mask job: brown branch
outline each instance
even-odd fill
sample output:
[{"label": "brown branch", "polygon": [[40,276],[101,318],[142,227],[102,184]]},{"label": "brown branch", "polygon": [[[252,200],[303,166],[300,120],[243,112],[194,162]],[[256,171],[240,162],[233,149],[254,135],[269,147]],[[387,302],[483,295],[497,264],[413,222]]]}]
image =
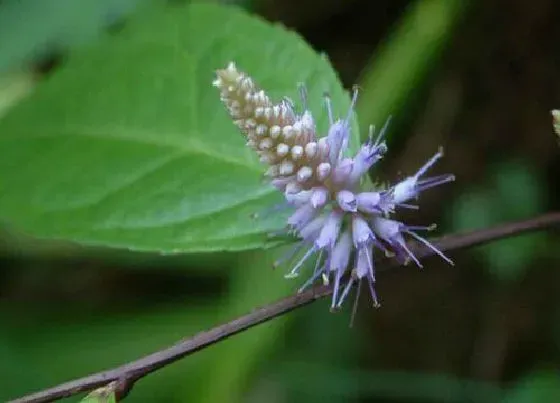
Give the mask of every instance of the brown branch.
[{"label": "brown branch", "polygon": [[[121,399],[128,393],[136,381],[153,372],[184,357],[250,328],[284,314],[330,294],[331,288],[324,286],[316,286],[308,291],[282,299],[276,302],[257,309],[250,313],[224,324],[181,341],[174,345],[119,367],[87,376],[38,392],[14,400],[10,403],[29,403],[50,402],[82,392],[89,391],[114,381],[118,382],[116,388]],[[448,235],[439,239],[436,243],[440,249],[446,251],[475,246],[487,242],[549,227],[560,225],[560,212],[546,214],[529,220],[507,224],[463,234]],[[417,250],[418,257],[426,257],[434,254],[430,250],[423,248]],[[385,268],[395,267],[395,263],[388,263]]]}]

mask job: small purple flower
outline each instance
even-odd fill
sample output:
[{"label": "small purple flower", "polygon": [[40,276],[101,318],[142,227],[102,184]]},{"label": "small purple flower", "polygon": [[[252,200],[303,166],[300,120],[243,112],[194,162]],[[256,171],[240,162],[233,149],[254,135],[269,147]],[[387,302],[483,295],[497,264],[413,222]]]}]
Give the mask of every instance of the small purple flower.
[{"label": "small purple flower", "polygon": [[364,277],[367,281],[374,308],[380,307],[375,289],[375,274],[372,253],[372,249],[367,248],[358,249],[356,260],[356,268],[351,272],[350,277],[336,305],[339,309],[344,302],[350,290],[356,281],[360,284]]},{"label": "small purple flower", "polygon": [[352,240],[350,235],[346,230],[341,236],[332,252],[330,259],[329,272],[334,275],[334,281],[331,308],[334,309],[337,305],[341,279],[348,266],[352,252]]},{"label": "small purple flower", "polygon": [[430,230],[434,228],[434,226],[409,226],[397,221],[392,220],[380,217],[373,218],[373,229],[381,238],[391,245],[392,248],[397,251],[398,254],[403,252],[421,268],[423,267],[419,261],[407,246],[404,238],[404,234],[408,234],[432,250],[450,264],[453,265],[453,262],[448,258],[432,244],[424,238],[415,233],[414,231],[425,230]]},{"label": "small purple flower", "polygon": [[432,158],[417,171],[415,175],[409,177],[399,183],[393,187],[393,202],[397,205],[402,204],[412,199],[417,197],[420,192],[428,189],[454,180],[454,175],[443,175],[427,178],[420,180],[420,177],[424,175],[430,167],[434,165],[436,161],[443,156],[443,151],[439,150]]},{"label": "small purple flower", "polygon": [[331,102],[328,95],[325,96],[325,102],[329,120],[330,127],[327,136],[327,142],[329,146],[329,160],[331,165],[335,165],[339,161],[347,147],[350,135],[350,120],[357,100],[358,92],[356,87],[353,92],[353,95],[350,107],[346,119],[334,121]]},{"label": "small purple flower", "polygon": [[388,128],[390,121],[389,117],[381,130],[377,139],[373,142],[373,135],[375,130],[374,126],[370,126],[369,140],[361,147],[354,159],[354,164],[352,172],[349,179],[350,183],[356,183],[365,174],[366,174],[373,165],[380,160],[387,151],[387,147],[384,141],[382,141]]},{"label": "small purple flower", "polygon": [[340,121],[334,122],[329,130],[327,138],[327,143],[329,147],[329,161],[331,165],[337,164],[336,163],[344,150],[345,150],[347,146],[350,128],[347,122],[338,120]]}]

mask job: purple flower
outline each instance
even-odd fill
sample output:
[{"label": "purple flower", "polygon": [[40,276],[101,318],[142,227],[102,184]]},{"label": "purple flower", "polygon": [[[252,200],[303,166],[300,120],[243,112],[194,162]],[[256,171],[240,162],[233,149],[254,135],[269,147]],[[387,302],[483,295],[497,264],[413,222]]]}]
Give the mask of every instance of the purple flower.
[{"label": "purple flower", "polygon": [[329,160],[331,165],[335,165],[341,158],[348,145],[350,134],[350,120],[357,100],[358,92],[356,87],[353,92],[353,95],[347,118],[334,121],[332,107],[329,95],[325,95],[325,102],[329,120],[330,127],[327,136],[327,142],[329,146]]},{"label": "purple flower", "polygon": [[348,266],[352,252],[352,240],[350,235],[346,230],[340,237],[333,250],[330,259],[329,272],[334,276],[333,295],[332,294],[331,310],[338,306],[338,297],[341,280]]},{"label": "purple flower", "polygon": [[417,171],[415,175],[409,177],[399,183],[392,188],[393,194],[393,202],[397,205],[402,204],[412,199],[417,197],[420,192],[428,189],[454,180],[454,175],[441,175],[419,180],[435,162],[443,156],[443,151],[440,149],[434,156]]},{"label": "purple flower", "polygon": [[375,232],[393,248],[399,254],[405,254],[417,264],[421,268],[423,267],[419,261],[407,246],[404,238],[404,234],[410,235],[433,251],[453,266],[453,262],[448,258],[432,244],[424,238],[415,233],[414,231],[424,230],[428,231],[435,228],[434,226],[409,226],[397,221],[392,220],[380,217],[375,217],[372,225]]},{"label": "purple flower", "polygon": [[[362,177],[367,174],[370,168],[383,157],[387,150],[384,139],[389,123],[389,119],[373,141],[374,127],[370,128],[369,141],[361,147],[353,158],[343,157],[350,134],[350,112],[346,119],[334,121],[330,100],[326,99],[326,105],[331,125],[325,142],[319,140],[318,154],[324,157],[316,164],[317,180],[322,184],[307,191],[303,189],[287,198],[298,210],[287,220],[294,233],[306,246],[288,276],[292,277],[298,275],[305,262],[315,255],[315,266],[313,273],[301,287],[300,292],[322,277],[324,281],[333,282],[332,309],[340,308],[355,284],[361,284],[363,279],[367,282],[373,304],[376,308],[379,304],[375,286],[375,249],[394,256],[403,264],[412,259],[419,267],[423,267],[405,240],[407,236],[428,247],[452,265],[452,261],[427,240],[415,232],[423,230],[430,230],[434,227],[410,226],[387,217],[394,213],[395,207],[410,207],[406,202],[417,197],[423,190],[454,180],[453,175],[444,175],[422,178],[442,155],[441,149],[413,175],[386,189],[375,189],[368,191],[356,191]],[[356,99],[355,91],[351,111]],[[294,190],[287,186],[286,190]]]},{"label": "purple flower", "polygon": [[351,174],[349,180],[352,183],[359,181],[364,174],[366,174],[375,163],[380,160],[387,151],[387,147],[384,141],[382,141],[386,133],[391,119],[389,118],[381,130],[377,139],[373,142],[373,137],[375,130],[374,126],[370,126],[369,140],[361,147],[354,159],[353,169]]},{"label": "purple flower", "polygon": [[375,128],[370,126],[368,141],[360,147],[354,156],[347,156],[351,132],[351,120],[359,91],[354,89],[350,107],[345,117],[335,120],[330,98],[326,95],[325,104],[330,124],[325,136],[317,135],[314,118],[308,108],[307,92],[303,85],[298,86],[304,111],[300,114],[296,114],[294,102],[286,98],[275,104],[256,85],[251,78],[237,70],[233,63],[218,72],[214,84],[220,91],[220,96],[235,123],[247,137],[247,145],[255,150],[263,163],[268,165],[267,176],[273,186],[284,193],[286,203],[282,206],[293,209],[284,232],[295,236],[299,242],[284,256],[275,262],[275,266],[292,263],[291,270],[285,277],[297,277],[310,261],[312,273],[301,287],[300,292],[320,279],[333,284],[332,309],[341,307],[355,284],[360,285],[364,279],[368,285],[373,305],[379,306],[376,290],[375,255],[376,250],[395,257],[400,263],[414,262],[423,267],[406,240],[411,239],[433,251],[450,264],[454,263],[418,232],[433,230],[435,226],[418,226],[408,225],[392,218],[397,207],[414,208],[418,206],[407,204],[412,200],[416,200],[422,191],[454,180],[454,176],[449,174],[424,177],[427,173],[444,154],[441,149],[412,175],[391,186],[362,189],[362,179],[389,149],[384,140],[390,122],[389,118],[374,140]]}]

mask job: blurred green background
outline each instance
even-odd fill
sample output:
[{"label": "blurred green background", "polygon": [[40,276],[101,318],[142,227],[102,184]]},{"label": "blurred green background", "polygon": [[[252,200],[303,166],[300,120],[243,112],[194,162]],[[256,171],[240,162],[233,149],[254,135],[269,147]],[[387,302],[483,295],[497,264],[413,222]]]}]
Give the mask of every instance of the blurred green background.
[{"label": "blurred green background", "polygon": [[[358,82],[362,90],[358,110],[362,131],[370,123],[380,124],[389,113],[395,117],[389,140],[391,151],[374,175],[388,181],[412,172],[442,144],[447,151],[438,172],[455,172],[458,182],[427,193],[421,199],[421,211],[402,215],[413,223],[439,222],[439,234],[485,227],[558,209],[559,144],[552,131],[550,109],[560,107],[560,3],[553,0],[514,1],[406,0],[254,0],[231,2],[269,21],[278,22],[299,33],[317,51],[326,53],[346,89]],[[126,400],[132,402],[516,402],[560,402],[560,288],[558,231],[524,236],[450,254],[457,264],[452,268],[434,258],[427,261],[423,272],[409,266],[379,275],[378,288],[383,308],[372,310],[363,299],[354,328],[349,329],[350,310],[330,315],[327,300],[319,302],[237,336],[172,365],[140,381]],[[64,242],[32,239],[6,220],[0,230],[0,402],[134,359],[295,291],[298,284],[269,269],[279,250],[190,254],[173,256],[80,246]],[[118,36],[144,7],[166,8],[168,13],[180,12],[186,1],[100,0],[1,0],[0,5],[0,116],[4,115],[78,53],[105,37]],[[0,201],[11,189],[0,181]]]}]

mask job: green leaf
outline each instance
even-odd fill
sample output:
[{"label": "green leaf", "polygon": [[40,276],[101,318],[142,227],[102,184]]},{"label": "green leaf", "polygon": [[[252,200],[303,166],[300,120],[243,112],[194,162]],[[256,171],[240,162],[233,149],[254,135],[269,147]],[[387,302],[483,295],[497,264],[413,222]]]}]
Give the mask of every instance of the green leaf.
[{"label": "green leaf", "polygon": [[[216,90],[211,86],[215,71],[233,60],[276,99],[286,95],[297,100],[297,82],[305,82],[319,129],[326,130],[326,114],[322,109],[322,93],[328,90],[338,111],[345,115],[350,101],[328,61],[316,53],[298,36],[277,25],[271,25],[236,8],[207,4],[192,4],[139,15],[116,36],[104,38],[95,45],[77,52],[30,96],[13,108],[0,123],[0,218],[35,236],[71,240],[83,243],[166,252],[193,252],[258,248],[267,245],[266,232],[282,226],[282,215],[254,221],[249,216],[280,200],[280,195],[262,181],[263,169],[227,115]],[[358,136],[357,123],[353,121],[354,135]]]},{"label": "green leaf", "polygon": [[102,29],[129,13],[139,4],[149,0],[44,0],[40,1],[32,0],[2,0],[0,4],[0,72],[21,67],[25,64],[37,58],[43,57],[50,52],[62,50],[91,40],[100,34]]},{"label": "green leaf", "polygon": [[104,387],[99,388],[88,394],[85,398],[81,400],[81,403],[116,403],[116,399],[115,392],[116,382],[112,382]]}]

